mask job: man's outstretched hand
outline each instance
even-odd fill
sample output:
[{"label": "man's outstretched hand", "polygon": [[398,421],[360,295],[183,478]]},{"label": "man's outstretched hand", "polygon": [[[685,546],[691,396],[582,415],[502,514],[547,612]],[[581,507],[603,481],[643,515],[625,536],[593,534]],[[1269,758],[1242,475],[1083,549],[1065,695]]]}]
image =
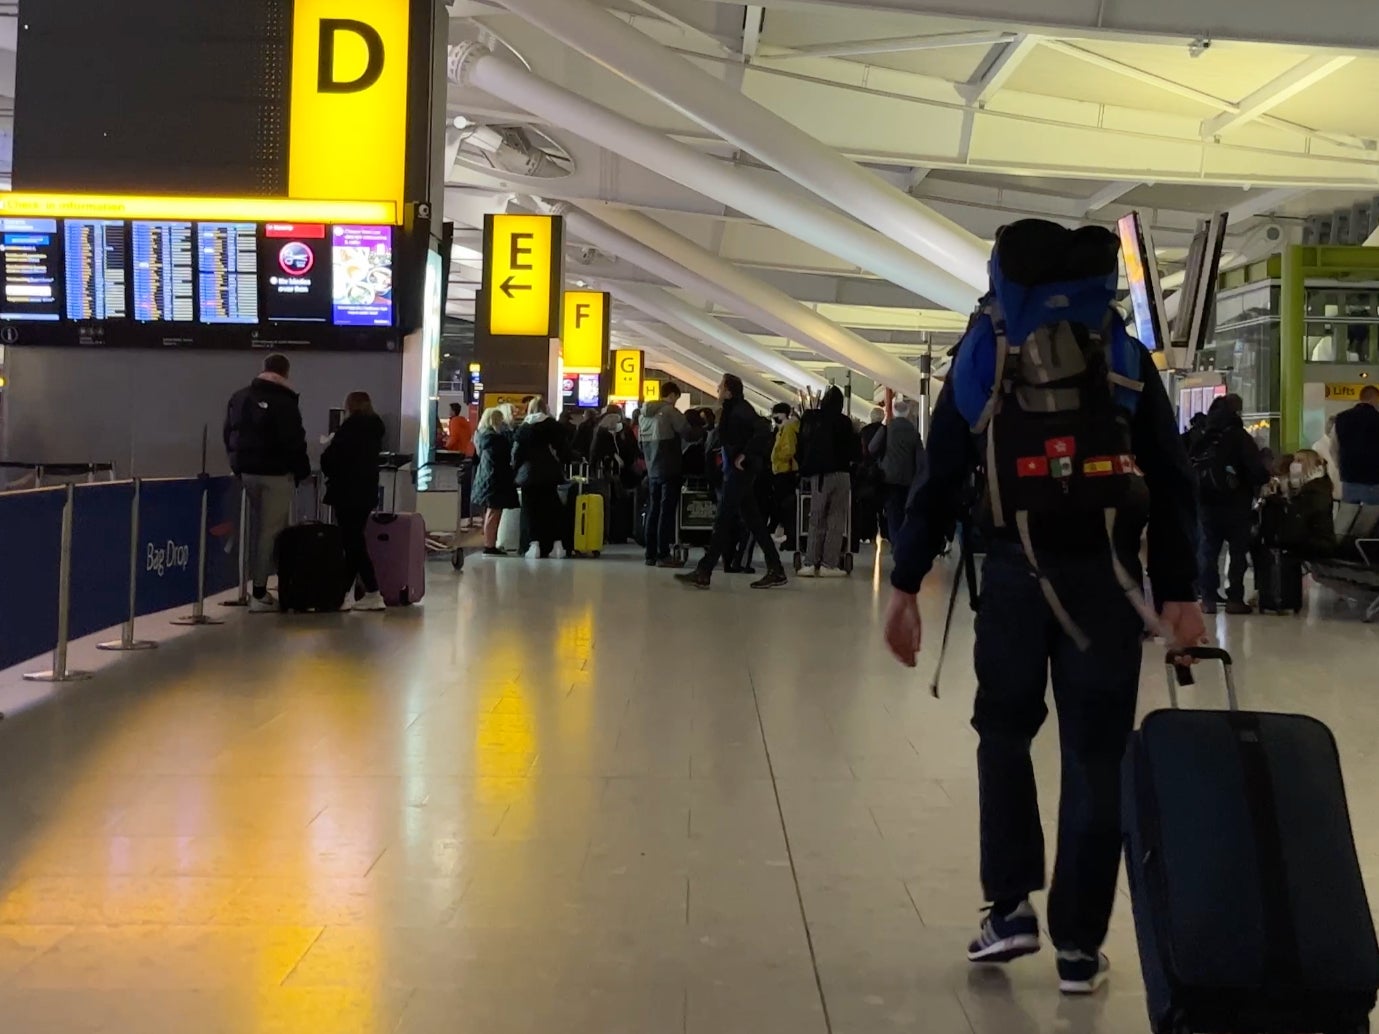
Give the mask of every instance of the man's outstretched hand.
[{"label": "man's outstretched hand", "polygon": [[884,638],[890,651],[904,666],[915,668],[922,641],[922,623],[917,596],[894,589],[885,615]]}]

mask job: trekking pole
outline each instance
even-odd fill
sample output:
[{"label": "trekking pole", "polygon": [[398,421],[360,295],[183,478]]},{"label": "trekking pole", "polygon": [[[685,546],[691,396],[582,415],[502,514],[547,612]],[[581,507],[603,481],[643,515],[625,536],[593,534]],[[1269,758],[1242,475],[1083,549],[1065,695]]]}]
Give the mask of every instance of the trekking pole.
[{"label": "trekking pole", "polygon": [[[939,686],[941,674],[947,649],[958,596],[963,578],[964,567],[962,558],[953,573],[953,584],[947,609],[936,666],[930,688],[931,696],[937,700],[940,696]],[[965,539],[962,548],[963,558],[968,553]]]}]

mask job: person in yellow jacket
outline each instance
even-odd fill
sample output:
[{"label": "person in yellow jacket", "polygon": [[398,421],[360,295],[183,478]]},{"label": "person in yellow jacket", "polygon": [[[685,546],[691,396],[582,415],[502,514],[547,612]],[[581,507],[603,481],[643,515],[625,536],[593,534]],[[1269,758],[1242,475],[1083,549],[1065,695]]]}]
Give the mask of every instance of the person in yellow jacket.
[{"label": "person in yellow jacket", "polygon": [[771,457],[772,471],[772,504],[769,525],[772,534],[778,527],[783,529],[786,537],[782,549],[787,552],[796,550],[796,493],[798,485],[798,464],[796,458],[800,421],[788,403],[778,403],[772,409],[772,418],[776,431]]}]

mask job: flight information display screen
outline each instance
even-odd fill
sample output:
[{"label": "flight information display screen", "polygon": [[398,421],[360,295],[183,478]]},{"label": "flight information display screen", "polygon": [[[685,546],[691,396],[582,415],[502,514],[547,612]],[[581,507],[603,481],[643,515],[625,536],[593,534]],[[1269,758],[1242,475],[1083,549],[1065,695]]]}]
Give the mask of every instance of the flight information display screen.
[{"label": "flight information display screen", "polygon": [[200,321],[207,324],[255,324],[259,322],[257,225],[253,223],[198,223],[197,228],[198,256],[198,300]]},{"label": "flight information display screen", "polygon": [[58,322],[62,317],[61,287],[62,277],[62,253],[57,220],[30,218],[0,218],[0,255],[3,259],[3,295],[0,299],[0,320]]},{"label": "flight information display screen", "polygon": [[333,231],[333,319],[337,326],[384,327],[393,325],[393,291],[392,228],[385,226],[334,226]]},{"label": "flight information display screen", "polygon": [[266,318],[273,321],[313,323],[329,323],[332,317],[332,256],[326,226],[321,224],[270,224],[265,225],[259,256],[260,282]]},{"label": "flight information display screen", "polygon": [[136,320],[146,322],[191,322],[195,320],[194,271],[191,223],[137,221],[132,224],[134,311]]},{"label": "flight information display screen", "polygon": [[4,345],[78,345],[102,347],[259,348],[342,350],[396,350],[400,345],[394,286],[394,226],[79,217],[64,219],[0,217],[0,322],[5,323]]},{"label": "flight information display screen", "polygon": [[66,309],[67,319],[82,321],[126,318],[128,314],[128,278],[129,246],[127,225],[121,220],[67,220],[64,225]]}]

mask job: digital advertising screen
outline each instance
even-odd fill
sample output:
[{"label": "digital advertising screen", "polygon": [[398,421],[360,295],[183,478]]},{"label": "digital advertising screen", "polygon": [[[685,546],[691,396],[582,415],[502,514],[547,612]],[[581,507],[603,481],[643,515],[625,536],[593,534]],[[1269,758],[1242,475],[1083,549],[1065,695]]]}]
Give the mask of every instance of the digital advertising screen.
[{"label": "digital advertising screen", "polygon": [[255,324],[259,322],[257,225],[253,223],[199,223],[196,228],[198,252],[198,308],[200,321],[207,324]]},{"label": "digital advertising screen", "polygon": [[260,281],[265,317],[271,321],[313,323],[329,323],[332,316],[332,257],[326,226],[322,224],[288,224],[270,223],[265,225],[259,253]]},{"label": "digital advertising screen", "polygon": [[194,261],[192,241],[192,224],[188,222],[136,221],[131,224],[131,242],[133,258],[134,310],[135,319],[142,322],[193,322],[196,314],[194,287]]},{"label": "digital advertising screen", "polygon": [[333,276],[332,305],[333,323],[343,327],[391,327],[394,321],[393,308],[393,263],[392,228],[388,226],[363,226],[339,225],[332,228],[332,254]]},{"label": "digital advertising screen", "polygon": [[600,375],[596,373],[586,373],[578,375],[579,379],[577,394],[577,405],[581,408],[597,408],[600,404]]},{"label": "digital advertising screen", "polygon": [[59,321],[62,317],[62,249],[56,219],[24,218],[0,218],[0,255],[3,259],[4,294],[0,299],[0,319],[19,321]]},{"label": "digital advertising screen", "polygon": [[128,290],[129,236],[127,224],[121,220],[69,220],[64,223],[66,308],[67,319],[82,321],[125,319],[128,315]]},{"label": "digital advertising screen", "polygon": [[1148,229],[1142,224],[1138,213],[1132,213],[1119,220],[1118,225],[1122,256],[1131,299],[1136,336],[1150,351],[1158,351],[1169,344],[1164,328],[1162,294],[1160,289],[1156,260]]}]

